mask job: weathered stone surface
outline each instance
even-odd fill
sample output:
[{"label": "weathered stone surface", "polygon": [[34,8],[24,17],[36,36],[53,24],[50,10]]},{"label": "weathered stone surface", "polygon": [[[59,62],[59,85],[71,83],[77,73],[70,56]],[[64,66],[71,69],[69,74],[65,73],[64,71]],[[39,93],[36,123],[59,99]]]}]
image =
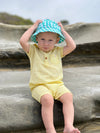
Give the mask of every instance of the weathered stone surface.
[{"label": "weathered stone surface", "polygon": [[[77,24],[69,25],[64,26],[65,30],[69,32],[68,33],[72,36],[76,43],[77,44],[82,44],[87,43],[100,42],[100,36],[99,38],[100,30],[100,23],[75,23]],[[4,24],[0,23],[0,44],[2,48],[6,46],[8,48],[15,48],[20,47],[19,43],[18,43],[21,36],[30,26],[19,26]]]},{"label": "weathered stone surface", "polygon": [[[78,125],[76,125],[77,128],[80,129],[81,133],[100,133],[100,122],[98,121],[93,121],[91,122],[82,123]],[[26,130],[22,131],[18,131],[10,132],[8,133],[46,133],[44,129],[38,129],[40,130],[35,129],[37,130],[27,130],[29,131]],[[63,128],[59,127],[61,128],[56,128],[57,133],[63,133]]]},{"label": "weathered stone surface", "polygon": [[[76,50],[72,52],[72,53],[68,55],[63,58],[63,65],[75,65],[90,64],[92,65],[97,64],[99,63],[100,65],[100,43],[98,42],[91,44],[77,45],[77,46]],[[23,68],[29,67],[29,60],[27,56],[24,51],[20,48],[18,49],[14,49],[15,48],[11,49],[6,49],[0,50],[0,68],[8,68],[10,67],[14,68],[12,67],[20,68],[18,67],[22,68],[25,67]]]},{"label": "weathered stone surface", "polygon": [[2,45],[3,48],[3,44],[5,46],[4,44],[8,44],[10,48],[10,44],[13,44],[10,42],[15,42],[15,43],[19,42],[19,40],[21,36],[23,33],[24,31],[25,33],[25,29],[26,30],[31,26],[27,26],[23,25],[25,26],[21,25],[13,25],[0,23],[0,42]]},{"label": "weathered stone surface", "polygon": [[[30,90],[28,86],[29,77],[30,73],[29,71],[0,71],[0,132],[15,131],[25,130],[29,130],[43,127],[43,124],[41,119],[40,110],[40,104],[35,101],[31,96]],[[89,121],[96,120],[100,118],[100,68],[99,66],[96,66],[92,67],[84,67],[68,68],[64,68],[64,81],[66,86],[73,92],[74,96],[75,116],[75,123],[79,123]],[[54,116],[55,114],[55,125],[58,126],[62,126],[63,124],[63,117],[61,109],[62,106],[60,102],[55,101]]]},{"label": "weathered stone surface", "polygon": [[67,27],[67,25],[64,27],[67,32],[68,30],[68,33],[72,36],[76,43],[77,44],[81,44],[95,42],[100,42],[99,33],[100,35],[100,23],[75,23],[77,24],[69,25]]},{"label": "weathered stone surface", "polygon": [[[25,70],[19,71],[18,70],[12,71],[8,71],[0,71],[0,133],[6,132],[15,133],[21,133],[21,130],[26,133],[30,133],[35,132],[43,126],[43,125],[40,113],[41,106],[31,96],[30,90],[28,86],[30,72]],[[72,91],[74,95],[75,117],[75,125],[77,122],[79,127],[83,133],[99,133],[100,129],[100,115],[100,66],[90,66],[88,67],[64,68],[64,81],[66,86]],[[100,23],[93,24],[79,23],[78,24],[70,25],[65,26],[65,28],[75,41],[77,45],[77,47],[75,51],[63,59],[63,65],[72,65],[70,64],[84,65],[82,64],[91,65],[100,64]],[[20,47],[19,40],[21,36],[30,26],[16,26],[12,25],[0,24],[0,68],[15,68],[13,67],[20,68],[24,68],[29,67],[29,61],[26,55]],[[55,101],[54,112],[54,116],[55,125],[61,127],[63,124],[62,105],[59,101]],[[61,129],[57,131],[60,133]],[[64,43],[61,45],[65,45]],[[83,123],[80,122],[85,122]]]},{"label": "weathered stone surface", "polygon": [[[88,64],[95,64],[100,63],[100,36],[99,38],[100,30],[100,23],[96,24],[95,23],[93,24],[79,23],[77,24],[69,25],[65,26],[65,30],[72,36],[75,41],[77,45],[77,47],[75,51],[63,59],[63,65]],[[29,61],[26,55],[21,48],[20,43],[19,45],[19,40],[21,36],[30,26],[17,26],[4,24],[0,24],[0,67],[7,67],[5,68],[14,67],[29,67]],[[65,43],[61,44],[64,45],[65,45]]]}]

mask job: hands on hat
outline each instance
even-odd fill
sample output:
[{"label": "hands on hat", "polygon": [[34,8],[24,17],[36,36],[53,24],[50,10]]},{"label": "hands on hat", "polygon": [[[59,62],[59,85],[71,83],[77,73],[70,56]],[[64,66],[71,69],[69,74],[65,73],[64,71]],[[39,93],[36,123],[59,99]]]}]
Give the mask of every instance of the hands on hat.
[{"label": "hands on hat", "polygon": [[[34,25],[36,29],[41,22],[42,24],[42,20],[37,20],[34,24]],[[64,28],[61,22],[58,22],[58,24],[61,28],[61,31],[64,31]]]},{"label": "hands on hat", "polygon": [[[41,21],[43,20],[37,20],[34,24],[35,29],[37,29],[38,25],[43,22]],[[61,28],[62,33],[64,31],[65,31],[63,26],[61,22],[58,22],[58,24]]]},{"label": "hands on hat", "polygon": [[62,33],[64,30],[65,32],[65,30],[61,22],[58,22],[58,24],[61,28]]},{"label": "hands on hat", "polygon": [[37,29],[38,25],[43,22],[41,21],[43,20],[37,20],[34,24],[34,28]]}]

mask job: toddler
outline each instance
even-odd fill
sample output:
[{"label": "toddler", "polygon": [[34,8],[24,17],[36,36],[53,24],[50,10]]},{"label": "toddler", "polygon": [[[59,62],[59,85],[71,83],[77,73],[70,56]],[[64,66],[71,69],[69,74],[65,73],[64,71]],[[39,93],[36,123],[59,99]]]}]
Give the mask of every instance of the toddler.
[{"label": "toddler", "polygon": [[[71,92],[65,86],[62,80],[63,80],[62,62],[61,59],[65,56],[72,52],[76,47],[75,43],[71,37],[64,29],[61,23],[57,23],[51,20],[47,19],[43,20],[45,21],[39,20],[37,20],[22,36],[20,40],[20,43],[22,47],[27,54],[30,60],[30,66],[31,70],[30,83],[29,83],[32,94],[32,97],[38,101],[41,105],[41,112],[44,125],[46,129],[46,133],[56,133],[56,131],[53,122],[53,111],[54,99],[58,100],[63,104],[64,124],[64,133],[81,133],[78,129],[73,126],[74,116],[73,97]],[[55,44],[63,42],[65,39],[66,45],[67,46],[59,47],[55,46]],[[31,45],[30,46],[28,42],[30,38],[30,37],[35,44]]]}]

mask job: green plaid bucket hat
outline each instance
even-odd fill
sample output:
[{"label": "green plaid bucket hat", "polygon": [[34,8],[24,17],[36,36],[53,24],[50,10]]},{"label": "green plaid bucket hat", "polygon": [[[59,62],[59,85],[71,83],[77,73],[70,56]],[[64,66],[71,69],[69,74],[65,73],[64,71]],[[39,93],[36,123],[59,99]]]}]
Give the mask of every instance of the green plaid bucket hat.
[{"label": "green plaid bucket hat", "polygon": [[57,33],[58,34],[60,39],[58,43],[60,43],[64,41],[65,39],[65,38],[61,32],[61,27],[54,21],[47,19],[46,19],[41,23],[39,24],[35,32],[35,33],[32,34],[31,39],[33,41],[36,43],[39,43],[36,41],[36,37],[39,33],[44,32],[50,32]]}]

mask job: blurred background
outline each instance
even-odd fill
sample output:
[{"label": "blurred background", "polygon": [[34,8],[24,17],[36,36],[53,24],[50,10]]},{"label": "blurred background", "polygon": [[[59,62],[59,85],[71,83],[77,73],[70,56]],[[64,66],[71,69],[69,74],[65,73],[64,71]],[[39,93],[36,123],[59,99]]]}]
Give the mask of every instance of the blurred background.
[{"label": "blurred background", "polygon": [[6,23],[17,24],[30,24],[34,23],[37,19],[51,19],[57,22],[62,20],[63,24],[72,24],[80,22],[91,23],[100,23],[100,0],[92,0],[94,1],[88,0],[0,0],[0,22]]}]

